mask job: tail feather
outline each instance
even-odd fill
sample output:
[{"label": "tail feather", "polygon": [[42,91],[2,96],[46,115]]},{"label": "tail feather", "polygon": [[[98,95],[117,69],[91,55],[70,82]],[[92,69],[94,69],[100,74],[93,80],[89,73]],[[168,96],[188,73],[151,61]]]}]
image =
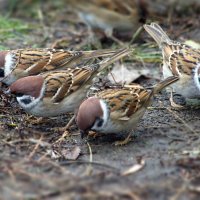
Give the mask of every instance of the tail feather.
[{"label": "tail feather", "polygon": [[86,51],[82,53],[86,55],[84,55],[85,57],[86,58],[90,58],[103,57],[110,56],[116,53],[116,50],[104,49],[102,50],[98,50]]},{"label": "tail feather", "polygon": [[171,39],[168,36],[159,25],[155,23],[151,23],[150,25],[144,25],[144,29],[150,34],[157,43],[160,46],[158,47],[162,47],[162,44],[165,43],[171,43]]},{"label": "tail feather", "polygon": [[178,79],[179,81],[179,77],[175,76],[171,76],[158,83],[154,86],[153,85],[153,89],[151,95],[151,96],[156,94],[158,93],[163,89],[173,83],[177,81]]},{"label": "tail feather", "polygon": [[122,58],[127,55],[131,52],[134,51],[128,48],[124,48],[126,49],[121,49],[118,51],[113,55],[109,58],[105,59],[99,63],[97,64],[95,64],[91,67],[90,65],[90,69],[91,68],[93,68],[94,72],[94,74],[98,73],[103,70],[114,62]]}]

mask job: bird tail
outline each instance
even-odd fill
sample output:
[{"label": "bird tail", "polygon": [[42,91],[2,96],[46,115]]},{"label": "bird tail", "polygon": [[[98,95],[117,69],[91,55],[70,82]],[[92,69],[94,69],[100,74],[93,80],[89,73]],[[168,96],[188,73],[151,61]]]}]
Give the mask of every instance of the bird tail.
[{"label": "bird tail", "polygon": [[[84,51],[83,53],[84,55],[84,58],[90,59],[91,58],[95,58],[102,57],[111,56],[116,53],[116,50],[108,49],[103,49],[101,50]],[[122,48],[121,50],[123,50]]]},{"label": "bird tail", "polygon": [[179,77],[175,76],[171,76],[167,78],[153,86],[153,89],[151,95],[152,96],[158,93],[163,89],[173,83],[177,81],[178,79],[179,81]]},{"label": "bird tail", "polygon": [[94,64],[92,67],[95,73],[95,74],[100,72],[101,71],[105,69],[110,65],[116,61],[122,58],[132,52],[133,50],[129,48],[126,48],[118,50],[114,55],[113,55],[109,58],[105,59],[97,64]]},{"label": "bird tail", "polygon": [[171,39],[168,36],[163,30],[157,23],[152,23],[149,25],[144,25],[144,29],[150,34],[157,43],[159,46],[160,47],[161,47],[163,43],[171,43]]}]

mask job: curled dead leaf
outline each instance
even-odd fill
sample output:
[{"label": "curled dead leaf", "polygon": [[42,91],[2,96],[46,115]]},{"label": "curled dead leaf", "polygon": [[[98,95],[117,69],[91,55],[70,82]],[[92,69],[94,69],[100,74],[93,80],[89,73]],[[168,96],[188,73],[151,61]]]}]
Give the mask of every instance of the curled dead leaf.
[{"label": "curled dead leaf", "polygon": [[145,165],[145,160],[141,159],[140,163],[134,165],[128,169],[122,172],[121,174],[122,176],[126,176],[132,174],[133,174],[142,169]]}]

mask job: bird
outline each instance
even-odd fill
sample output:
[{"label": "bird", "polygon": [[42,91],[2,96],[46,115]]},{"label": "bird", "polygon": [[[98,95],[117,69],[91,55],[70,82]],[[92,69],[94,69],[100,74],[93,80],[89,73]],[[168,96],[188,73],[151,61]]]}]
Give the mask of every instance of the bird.
[{"label": "bird", "polygon": [[126,49],[121,49],[109,58],[107,58],[100,62],[92,65],[65,69],[66,70],[56,70],[44,73],[37,75],[24,77],[19,79],[10,85],[7,93],[11,93],[16,95],[16,98],[20,106],[28,113],[38,117],[51,117],[72,112],[77,109],[80,103],[85,97],[89,88],[92,83],[92,79],[102,70],[106,69],[109,65],[118,60],[129,54],[132,50],[128,48],[124,48]]},{"label": "bird", "polygon": [[124,141],[120,142],[120,144],[126,144],[129,140],[132,131],[136,126],[138,122],[144,114],[147,108],[151,103],[155,94],[159,93],[162,89],[178,80],[178,77],[174,76],[171,76],[153,86],[153,88],[149,90],[145,88],[138,84],[133,84],[125,86],[121,88],[109,88],[99,92],[83,101],[80,105],[76,115],[76,122],[81,134],[82,138],[87,135],[90,130],[100,133],[108,134],[113,133],[129,134]]},{"label": "bird", "polygon": [[5,83],[6,85],[10,85],[14,82],[20,78],[32,75],[36,75],[43,72],[66,68],[75,66],[82,62],[90,59],[104,57],[113,55],[115,52],[115,50],[110,50],[106,49],[89,51],[72,51],[60,49],[46,48],[35,48],[30,49],[21,49],[6,51],[0,51],[0,72],[1,82]]},{"label": "bird", "polygon": [[185,98],[186,104],[194,107],[200,105],[200,50],[196,49],[184,44],[171,40],[168,36],[163,30],[157,23],[152,23],[149,25],[144,25],[144,29],[150,34],[157,43],[162,51],[163,61],[162,73],[164,78],[174,75],[179,77],[179,80],[175,83],[171,85],[174,92],[181,95]]},{"label": "bird", "polygon": [[119,43],[121,42],[113,35],[113,31],[122,32],[126,33],[127,32],[132,34],[138,30],[141,25],[141,18],[145,18],[146,12],[143,0],[138,1],[138,5],[135,1],[127,1],[125,2],[116,0],[114,1],[86,1],[88,2],[82,1],[78,1],[69,1],[72,6],[86,25],[87,25],[91,35],[93,38],[93,30],[97,29],[103,31],[107,37],[108,37]]}]

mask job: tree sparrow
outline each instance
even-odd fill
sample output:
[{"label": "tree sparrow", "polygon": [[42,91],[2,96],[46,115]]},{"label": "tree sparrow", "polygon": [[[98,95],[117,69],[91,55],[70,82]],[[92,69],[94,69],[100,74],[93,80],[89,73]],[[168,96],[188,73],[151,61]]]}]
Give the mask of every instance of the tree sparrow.
[{"label": "tree sparrow", "polygon": [[[95,131],[106,134],[113,133],[130,133],[135,127],[137,123],[143,116],[147,108],[152,102],[152,97],[159,92],[164,88],[178,80],[179,77],[171,76],[157,84],[149,91],[141,86],[137,84],[130,85],[129,87],[127,86],[121,89],[107,89],[98,93],[94,96],[89,98],[82,102],[77,113],[76,120],[78,126],[80,130],[82,138],[90,130]],[[126,142],[129,138],[130,134],[125,140]]]},{"label": "tree sparrow", "polygon": [[102,57],[113,55],[116,52],[112,50],[105,50],[83,51],[72,51],[57,49],[17,49],[19,50],[3,51],[0,52],[0,77],[5,77],[0,81],[8,85],[12,84],[12,83],[20,78],[32,75],[36,75],[42,72],[53,70],[55,70],[59,68],[63,69],[74,66],[81,63],[84,59],[85,60],[93,58]]},{"label": "tree sparrow", "polygon": [[178,81],[171,86],[176,93],[180,94],[185,97],[188,104],[200,104],[200,49],[195,49],[189,46],[171,40],[158,24],[153,23],[150,25],[144,25],[145,30],[152,36],[162,50],[163,60],[163,74],[164,78],[174,75],[179,77],[179,81]]},{"label": "tree sparrow", "polygon": [[119,51],[118,51],[112,56],[104,60],[99,63],[88,66],[85,66],[73,68],[69,68],[65,70],[57,70],[48,72],[34,76],[30,76],[19,79],[10,86],[9,91],[12,93],[16,94],[18,102],[23,109],[29,113],[35,116],[46,117],[50,117],[55,116],[69,112],[73,112],[76,108],[77,109],[80,103],[85,97],[89,88],[92,84],[92,80],[101,70],[106,69],[109,65],[125,56],[132,51],[128,49],[124,49]]},{"label": "tree sparrow", "polygon": [[107,37],[111,38],[116,41],[119,41],[113,35],[113,31],[115,30],[119,32],[130,32],[132,36],[132,34],[141,26],[140,20],[146,13],[146,12],[143,0],[138,0],[138,4],[134,1],[111,1],[107,2],[95,1],[80,1],[71,0],[73,1],[69,1],[72,6],[77,12],[79,16],[85,23],[88,27],[91,33],[93,29],[98,29],[102,31],[106,34]]}]

